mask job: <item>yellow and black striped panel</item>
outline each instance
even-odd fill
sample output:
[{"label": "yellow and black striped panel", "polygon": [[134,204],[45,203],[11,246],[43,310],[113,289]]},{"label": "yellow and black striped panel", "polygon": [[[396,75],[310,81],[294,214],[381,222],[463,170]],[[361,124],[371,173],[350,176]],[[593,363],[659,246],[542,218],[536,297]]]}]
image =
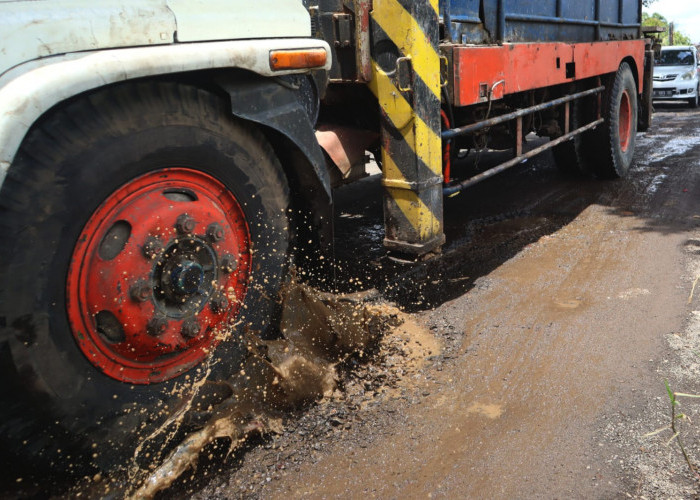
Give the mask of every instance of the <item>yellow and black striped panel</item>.
[{"label": "yellow and black striped panel", "polygon": [[[369,86],[379,101],[382,117],[382,157],[384,177],[383,182],[386,191],[385,204],[386,246],[411,253],[426,253],[440,246],[444,240],[442,232],[442,163],[440,129],[440,63],[438,50],[438,0],[374,0],[371,18],[372,32],[373,79]],[[397,62],[400,58],[410,71],[410,86],[398,85]]]}]

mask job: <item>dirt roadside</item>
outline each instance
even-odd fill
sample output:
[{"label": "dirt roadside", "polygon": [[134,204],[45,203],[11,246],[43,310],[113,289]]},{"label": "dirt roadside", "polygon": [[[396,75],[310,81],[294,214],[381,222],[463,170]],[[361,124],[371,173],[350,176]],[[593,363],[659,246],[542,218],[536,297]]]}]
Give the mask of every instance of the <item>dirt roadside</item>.
[{"label": "dirt roadside", "polygon": [[[367,497],[376,498],[460,497],[479,498],[696,498],[697,487],[676,445],[667,446],[671,431],[645,436],[669,423],[670,407],[663,381],[680,392],[700,392],[700,317],[697,288],[690,305],[687,300],[700,269],[700,113],[669,107],[659,109],[653,131],[639,136],[637,165],[630,183],[563,180],[546,161],[475,189],[469,198],[448,201],[446,208],[448,242],[444,264],[424,269],[421,276],[381,284],[388,296],[401,297],[408,280],[425,300],[404,299],[403,307],[410,312],[410,326],[388,338],[370,363],[351,367],[341,391],[303,413],[280,434],[251,444],[248,449],[179,484],[179,495],[197,498]],[[370,235],[380,215],[369,216],[361,199],[354,217],[352,203],[340,215],[351,222],[348,234],[362,230],[368,256],[376,249]],[[700,457],[697,427],[684,425],[682,436],[690,457]],[[681,402],[683,411],[700,415],[700,403],[687,399]]]}]

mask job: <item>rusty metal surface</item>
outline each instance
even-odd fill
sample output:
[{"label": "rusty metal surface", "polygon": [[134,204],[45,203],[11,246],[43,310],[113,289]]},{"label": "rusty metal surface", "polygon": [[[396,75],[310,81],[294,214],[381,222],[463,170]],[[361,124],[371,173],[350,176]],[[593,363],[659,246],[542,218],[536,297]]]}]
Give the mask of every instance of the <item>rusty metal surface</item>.
[{"label": "rusty metal surface", "polygon": [[355,34],[357,67],[357,80],[364,82],[369,82],[372,78],[371,55],[370,24],[370,16],[371,0],[354,0],[355,10]]},{"label": "rusty metal surface", "polygon": [[[330,158],[337,169],[342,180],[352,177],[353,167],[359,166],[364,173],[365,152],[378,138],[378,134],[369,131],[331,124],[324,124],[319,126],[315,134],[319,144]],[[333,173],[330,180],[333,181]]]},{"label": "rusty metal surface", "polygon": [[453,70],[454,106],[466,106],[487,101],[489,96],[482,91],[484,86],[490,87],[494,82],[504,80],[504,84],[495,89],[490,99],[500,99],[506,95],[575,81],[616,72],[623,59],[631,57],[635,62],[639,92],[643,91],[644,40],[632,40],[628,41],[584,43],[574,44],[553,42],[549,43],[522,43],[497,46],[448,46],[447,50],[451,49],[454,61]]},{"label": "rusty metal surface", "polygon": [[486,120],[442,132],[442,138],[446,140],[462,135],[474,132],[521,117],[525,115],[553,107],[581,98],[594,94],[598,94],[604,90],[603,85],[595,88],[569,95],[540,104]]},{"label": "rusty metal surface", "polygon": [[501,164],[455,185],[443,188],[443,195],[448,196],[457,193],[468,187],[478,183],[519,164],[528,159],[571,139],[575,136],[584,132],[592,129],[603,123],[604,119],[599,119],[573,131],[534,149]]}]

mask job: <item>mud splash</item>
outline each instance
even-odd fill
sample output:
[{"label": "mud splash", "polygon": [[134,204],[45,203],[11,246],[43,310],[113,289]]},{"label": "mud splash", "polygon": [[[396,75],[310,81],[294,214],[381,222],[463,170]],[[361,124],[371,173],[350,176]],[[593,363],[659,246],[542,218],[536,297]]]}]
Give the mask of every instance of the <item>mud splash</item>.
[{"label": "mud splash", "polygon": [[[186,471],[196,467],[201,453],[211,443],[220,439],[227,443],[227,455],[240,446],[251,434],[282,433],[285,412],[333,393],[338,381],[337,366],[352,355],[363,357],[366,351],[373,348],[384,332],[400,323],[396,309],[374,303],[377,293],[369,292],[340,295],[320,292],[306,285],[292,283],[285,288],[280,327],[283,339],[264,341],[252,335],[244,337],[249,354],[239,374],[224,382],[210,382],[204,379],[194,383],[191,391],[178,412],[145,442],[160,434],[175,435],[183,421],[192,421],[202,409],[208,417],[204,423],[188,433],[160,464],[147,469],[132,467],[129,483],[136,486],[126,495],[131,498],[149,499],[169,487]],[[218,400],[210,395],[223,392],[229,396]],[[148,446],[143,442],[136,455]]]}]

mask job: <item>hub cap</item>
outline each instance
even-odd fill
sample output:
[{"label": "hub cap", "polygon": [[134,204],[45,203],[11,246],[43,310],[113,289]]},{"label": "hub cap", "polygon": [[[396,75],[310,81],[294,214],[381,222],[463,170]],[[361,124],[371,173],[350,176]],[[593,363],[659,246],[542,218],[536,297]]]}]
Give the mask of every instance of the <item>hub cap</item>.
[{"label": "hub cap", "polygon": [[632,111],[630,97],[626,89],[622,94],[620,105],[619,118],[619,133],[620,147],[623,152],[626,152],[629,146],[632,122]]},{"label": "hub cap", "polygon": [[192,368],[204,360],[221,339],[219,330],[238,313],[245,294],[250,273],[250,233],[240,205],[222,183],[207,174],[184,168],[168,168],[148,173],[127,183],[110,195],[88,220],[74,249],[67,279],[67,311],[73,334],[80,348],[90,362],[104,373],[120,381],[137,384],[155,383],[170,379]]}]

